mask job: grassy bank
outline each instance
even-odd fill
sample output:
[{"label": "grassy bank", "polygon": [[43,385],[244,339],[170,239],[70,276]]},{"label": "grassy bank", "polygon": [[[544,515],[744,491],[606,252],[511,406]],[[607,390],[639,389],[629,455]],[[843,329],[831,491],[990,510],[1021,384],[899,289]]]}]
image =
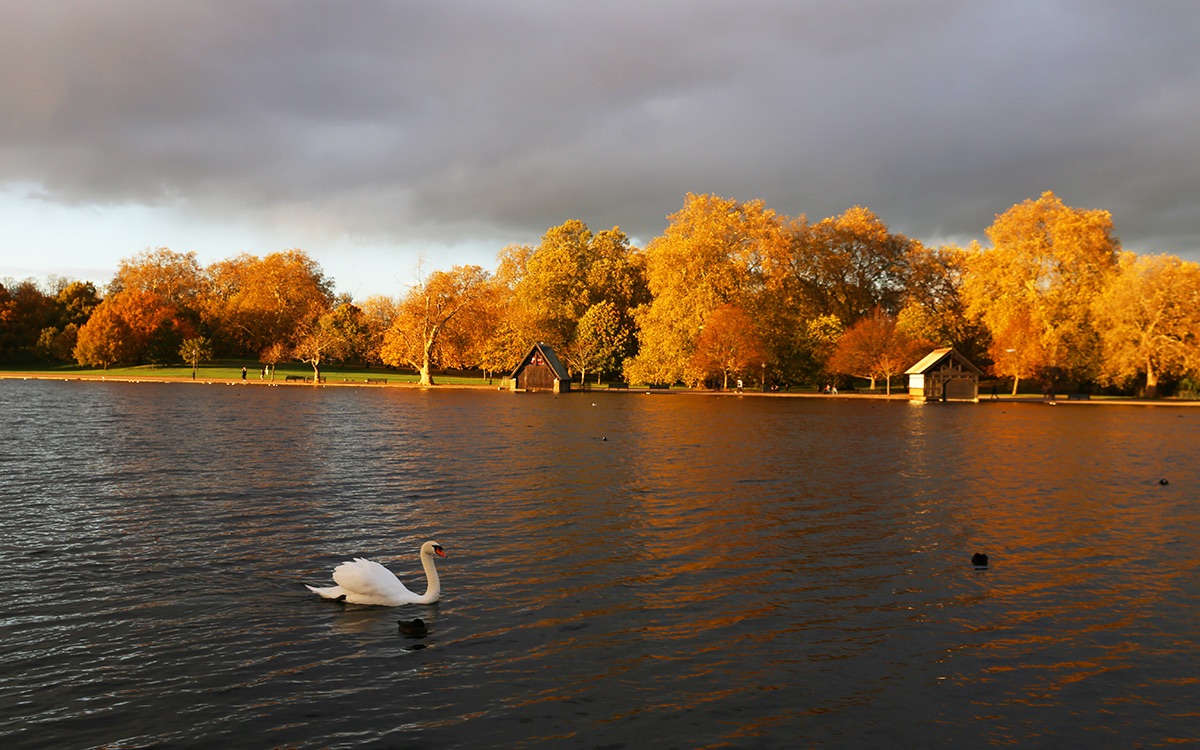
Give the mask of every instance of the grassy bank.
[{"label": "grassy bank", "polygon": [[[49,367],[43,365],[30,367],[4,366],[3,372],[10,375],[36,377],[77,378],[149,379],[192,380],[192,368],[187,365],[150,365],[115,367],[106,369],[71,366]],[[368,384],[368,380],[374,381],[386,379],[388,384],[418,384],[419,378],[416,372],[376,367],[372,368],[330,365],[321,368],[321,376],[329,383]],[[262,366],[256,361],[230,360],[216,363],[202,364],[197,370],[196,381],[242,380],[242,368],[246,367],[246,381],[262,382]],[[450,385],[488,386],[490,382],[477,372],[434,372],[435,383]],[[303,363],[281,363],[265,381],[280,383],[287,382],[287,376],[313,378],[313,368]],[[490,384],[499,385],[499,378],[493,377]]]}]

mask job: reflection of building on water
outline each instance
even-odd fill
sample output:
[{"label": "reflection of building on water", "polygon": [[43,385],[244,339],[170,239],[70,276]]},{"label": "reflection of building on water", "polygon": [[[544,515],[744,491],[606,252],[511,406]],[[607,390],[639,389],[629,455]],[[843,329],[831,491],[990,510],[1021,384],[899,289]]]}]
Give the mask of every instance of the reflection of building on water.
[{"label": "reflection of building on water", "polygon": [[952,348],[943,348],[934,350],[906,371],[909,378],[909,393],[911,399],[929,401],[978,401],[978,388],[981,371],[964,357]]}]

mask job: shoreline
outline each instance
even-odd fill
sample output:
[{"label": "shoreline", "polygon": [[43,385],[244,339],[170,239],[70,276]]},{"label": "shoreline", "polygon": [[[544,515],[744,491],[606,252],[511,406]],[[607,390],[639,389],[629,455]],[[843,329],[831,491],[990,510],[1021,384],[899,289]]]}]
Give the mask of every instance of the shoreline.
[{"label": "shoreline", "polygon": [[[140,383],[274,387],[318,387],[400,388],[428,390],[468,390],[507,391],[503,387],[493,384],[474,384],[452,383],[427,386],[412,382],[369,383],[347,379],[339,381],[330,379],[323,383],[304,381],[267,380],[232,378],[189,378],[158,376],[114,376],[83,374],[70,375],[0,371],[0,380],[35,380]],[[830,400],[873,400],[909,402],[908,394],[834,393],[745,390],[741,392],[686,389],[651,389],[645,386],[622,389],[580,389],[573,386],[571,393],[595,393],[725,397],[810,398]],[[1048,400],[1039,394],[1017,396],[1005,395],[997,398],[981,397],[975,404],[1104,405],[1159,407],[1200,407],[1200,400],[1154,399],[1115,397],[1072,399],[1067,395]]]}]

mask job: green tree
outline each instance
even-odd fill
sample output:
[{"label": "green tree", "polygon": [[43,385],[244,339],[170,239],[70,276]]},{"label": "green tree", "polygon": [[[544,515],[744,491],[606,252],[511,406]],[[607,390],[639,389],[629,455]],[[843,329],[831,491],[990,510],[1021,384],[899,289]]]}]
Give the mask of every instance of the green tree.
[{"label": "green tree", "polygon": [[78,327],[73,323],[68,323],[64,328],[48,327],[43,330],[39,338],[37,350],[40,358],[48,361],[61,362],[70,362],[73,358],[72,354],[78,338]]},{"label": "green tree", "polygon": [[605,300],[595,304],[586,311],[577,325],[574,340],[565,351],[565,358],[573,369],[579,371],[581,383],[585,381],[588,371],[596,372],[598,382],[604,372],[616,370],[627,348],[631,334],[614,302]]},{"label": "green tree", "polygon": [[203,361],[209,361],[214,357],[210,339],[200,336],[183,339],[180,349],[179,354],[183,361],[191,365],[192,371],[192,380],[196,379],[199,363]]},{"label": "green tree", "polygon": [[343,344],[338,357],[347,361],[366,362],[370,342],[370,325],[363,310],[352,303],[344,302],[328,314],[328,325],[342,338]]},{"label": "green tree", "polygon": [[67,284],[60,290],[55,299],[58,309],[58,327],[63,328],[72,324],[77,328],[85,324],[94,310],[100,303],[101,299],[93,282],[74,281]]}]

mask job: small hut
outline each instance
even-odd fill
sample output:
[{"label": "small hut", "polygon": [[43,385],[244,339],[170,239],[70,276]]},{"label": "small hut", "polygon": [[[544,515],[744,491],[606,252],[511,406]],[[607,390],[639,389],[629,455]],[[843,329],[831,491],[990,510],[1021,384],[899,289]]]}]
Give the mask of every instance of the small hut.
[{"label": "small hut", "polygon": [[978,402],[979,379],[983,372],[952,348],[941,348],[933,351],[906,371],[909,382],[909,395],[911,400],[938,401],[967,401]]},{"label": "small hut", "polygon": [[514,391],[552,391],[556,393],[570,392],[571,380],[567,371],[548,344],[540,342],[533,345],[530,350],[510,376],[509,381],[510,389]]}]

